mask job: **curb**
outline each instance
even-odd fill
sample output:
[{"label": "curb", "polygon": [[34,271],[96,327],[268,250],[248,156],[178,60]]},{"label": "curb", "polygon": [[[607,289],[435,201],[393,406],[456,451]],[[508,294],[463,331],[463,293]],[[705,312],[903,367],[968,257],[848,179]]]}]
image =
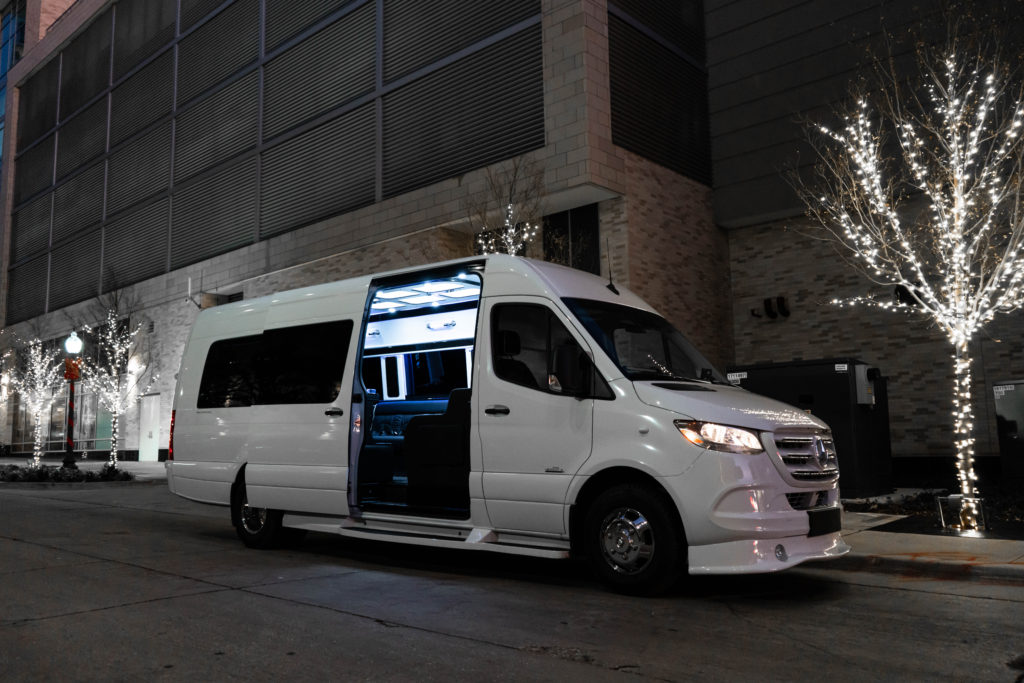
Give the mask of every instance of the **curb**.
[{"label": "curb", "polygon": [[909,578],[923,577],[956,581],[995,581],[1012,585],[1024,585],[1024,564],[977,564],[931,560],[916,560],[895,556],[857,554],[852,552],[845,556],[824,562],[805,565],[809,568],[835,569],[855,572],[859,571],[896,574]]}]

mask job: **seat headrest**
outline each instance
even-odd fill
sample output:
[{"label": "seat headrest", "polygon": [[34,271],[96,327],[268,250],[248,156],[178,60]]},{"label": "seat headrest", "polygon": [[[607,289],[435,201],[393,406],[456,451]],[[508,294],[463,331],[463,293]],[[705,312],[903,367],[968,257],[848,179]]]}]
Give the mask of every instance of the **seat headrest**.
[{"label": "seat headrest", "polygon": [[520,338],[517,332],[510,330],[499,330],[498,334],[499,350],[500,355],[514,356],[519,354],[521,350],[521,345]]}]

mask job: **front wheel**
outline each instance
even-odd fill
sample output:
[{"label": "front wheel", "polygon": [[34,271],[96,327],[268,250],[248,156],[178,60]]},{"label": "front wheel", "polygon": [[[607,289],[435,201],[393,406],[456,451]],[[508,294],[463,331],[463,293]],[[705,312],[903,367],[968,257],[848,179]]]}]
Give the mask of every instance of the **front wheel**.
[{"label": "front wheel", "polygon": [[673,511],[658,492],[639,484],[623,484],[609,489],[599,494],[588,508],[583,527],[585,553],[594,571],[612,590],[628,594],[653,595],[667,590],[685,570],[685,541],[681,527]]},{"label": "front wheel", "polygon": [[232,489],[231,504],[231,517],[238,536],[246,546],[253,548],[269,548],[278,546],[283,540],[282,515],[280,511],[254,507],[248,504],[244,478],[240,478]]}]

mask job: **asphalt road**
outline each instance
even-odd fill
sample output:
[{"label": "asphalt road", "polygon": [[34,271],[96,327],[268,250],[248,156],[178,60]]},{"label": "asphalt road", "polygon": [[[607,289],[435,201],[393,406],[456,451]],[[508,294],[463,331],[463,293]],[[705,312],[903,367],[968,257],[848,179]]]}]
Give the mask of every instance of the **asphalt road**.
[{"label": "asphalt road", "polygon": [[235,538],[226,509],[199,505],[171,496],[162,483],[63,489],[0,486],[0,680],[492,680],[935,680],[1018,681],[1024,669],[1024,590],[979,582],[949,582],[815,568],[769,576],[692,578],[672,595],[654,599],[629,598],[605,592],[579,565],[464,551],[446,551],[347,540],[313,533],[297,549],[249,551]]}]

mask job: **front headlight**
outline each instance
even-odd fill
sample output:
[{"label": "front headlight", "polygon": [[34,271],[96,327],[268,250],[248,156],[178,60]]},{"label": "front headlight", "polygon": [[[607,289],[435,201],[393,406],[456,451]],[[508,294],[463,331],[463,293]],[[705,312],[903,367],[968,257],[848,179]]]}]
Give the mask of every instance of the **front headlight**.
[{"label": "front headlight", "polygon": [[755,454],[764,451],[763,447],[756,433],[747,429],[707,422],[680,420],[673,422],[684,438],[693,444],[699,447],[728,452],[747,454]]}]

